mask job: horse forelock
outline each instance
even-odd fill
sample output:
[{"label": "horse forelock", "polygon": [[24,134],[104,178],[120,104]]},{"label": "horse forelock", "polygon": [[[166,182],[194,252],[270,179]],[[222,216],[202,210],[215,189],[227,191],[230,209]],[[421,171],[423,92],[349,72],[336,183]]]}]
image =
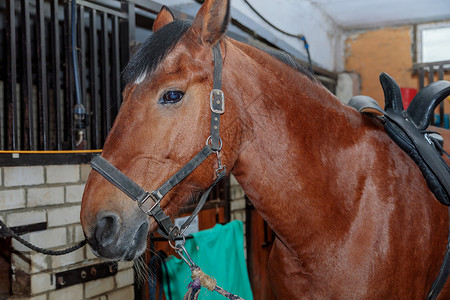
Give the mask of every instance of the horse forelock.
[{"label": "horse forelock", "polygon": [[190,27],[192,24],[192,20],[176,20],[171,22],[152,34],[140,47],[134,56],[130,60],[122,73],[122,77],[124,85],[125,86],[137,80],[142,81],[142,76],[150,75],[173,48]]}]

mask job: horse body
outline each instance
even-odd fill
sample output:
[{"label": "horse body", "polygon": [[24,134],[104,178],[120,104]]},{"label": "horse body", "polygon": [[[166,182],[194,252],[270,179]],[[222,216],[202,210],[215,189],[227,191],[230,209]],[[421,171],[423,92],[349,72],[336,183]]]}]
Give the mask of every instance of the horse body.
[{"label": "horse body", "polygon": [[[226,107],[221,126],[223,143],[222,160],[229,172],[233,173],[256,208],[277,235],[269,262],[272,286],[279,299],[319,298],[348,299],[424,299],[437,275],[445,251],[448,229],[448,211],[432,195],[414,162],[388,137],[378,122],[344,105],[315,80],[258,49],[222,36],[229,8],[228,1],[206,1],[190,28],[147,77],[128,83],[124,93],[124,102],[106,143],[102,155],[139,184],[149,190],[160,185],[191,158],[203,145],[209,133],[209,94],[212,84],[211,44],[219,42],[224,54],[223,79]],[[91,172],[83,195],[82,224],[91,246],[98,255],[110,259],[134,259],[145,249],[146,231],[155,227],[131,200],[95,172]],[[214,179],[214,158],[208,158],[204,165],[193,172],[162,201],[165,212],[172,215],[195,194],[207,188]],[[181,90],[185,93],[181,102],[162,105],[157,100],[169,89]],[[174,21],[164,8],[155,22],[155,31]]]},{"label": "horse body", "polygon": [[[252,125],[247,139],[232,171],[257,209],[274,230],[279,238],[271,255],[271,269],[276,275],[271,277],[279,294],[295,297],[302,295],[342,298],[424,298],[439,268],[446,245],[448,217],[447,209],[436,201],[412,160],[388,138],[382,127],[373,120],[345,106],[318,84],[309,82],[308,88],[304,89],[306,78],[267,56],[267,61],[258,67],[267,74],[263,84],[257,84],[260,74],[255,70],[247,70],[242,75],[260,89],[255,91],[239,90],[248,117],[241,118]],[[289,276],[283,276],[283,266],[287,267]],[[227,47],[229,56],[233,56],[233,47]],[[286,76],[281,77],[276,72],[281,69]],[[293,277],[303,284],[298,286]],[[283,263],[288,257],[290,264]]]}]

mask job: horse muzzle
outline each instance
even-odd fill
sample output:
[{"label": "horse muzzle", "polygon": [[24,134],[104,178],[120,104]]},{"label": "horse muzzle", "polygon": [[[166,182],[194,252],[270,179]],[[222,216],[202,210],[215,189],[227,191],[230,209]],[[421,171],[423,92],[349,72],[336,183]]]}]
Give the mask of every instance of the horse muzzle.
[{"label": "horse muzzle", "polygon": [[129,220],[125,220],[115,212],[111,211],[103,211],[98,213],[95,225],[91,231],[90,236],[86,235],[87,241],[91,247],[94,254],[99,257],[104,259],[116,261],[121,260],[131,261],[137,258],[145,251],[147,243],[147,236],[149,225],[147,218],[138,218],[128,217]]}]

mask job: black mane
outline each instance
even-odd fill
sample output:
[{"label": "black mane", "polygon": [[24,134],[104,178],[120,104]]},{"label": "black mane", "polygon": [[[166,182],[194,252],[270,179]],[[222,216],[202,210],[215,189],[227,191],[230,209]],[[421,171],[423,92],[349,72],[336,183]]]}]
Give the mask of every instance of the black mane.
[{"label": "black mane", "polygon": [[171,22],[152,34],[139,48],[135,55],[130,60],[124,69],[122,75],[124,86],[134,81],[145,73],[150,74],[155,70],[157,66],[173,48],[183,35],[190,27],[192,25],[192,21],[188,20],[176,20]]},{"label": "black mane", "polygon": [[292,56],[281,50],[263,49],[261,49],[273,57],[286,64],[293,68],[297,71],[307,76],[310,80],[315,81],[319,81],[317,79],[311,71],[307,68],[295,61]]},{"label": "black mane", "polygon": [[[146,73],[149,75],[155,70],[158,65],[172,49],[192,24],[192,20],[176,20],[164,26],[149,37],[140,47],[134,56],[130,60],[122,72],[123,86],[127,85]],[[306,68],[299,64],[288,54],[282,51],[276,50],[261,49],[280,61],[288,65],[306,76],[313,81],[317,81],[313,74]]]}]

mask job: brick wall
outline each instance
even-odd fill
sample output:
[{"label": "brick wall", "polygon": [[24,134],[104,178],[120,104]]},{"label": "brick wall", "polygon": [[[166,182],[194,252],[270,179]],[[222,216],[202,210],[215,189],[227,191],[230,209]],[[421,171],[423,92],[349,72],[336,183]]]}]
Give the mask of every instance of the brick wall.
[{"label": "brick wall", "polygon": [[244,227],[244,246],[245,250],[244,252],[247,256],[246,245],[246,205],[245,194],[242,188],[232,174],[230,177],[230,197],[231,203],[230,201],[231,220],[239,220],[243,222]]},{"label": "brick wall", "polygon": [[[398,27],[390,27],[364,31],[353,33],[349,35],[345,42],[345,71],[359,73],[361,81],[361,94],[370,96],[376,99],[384,108],[384,95],[378,77],[381,72],[386,72],[396,80],[400,87],[412,88],[419,89],[419,81],[417,73],[412,72],[413,62],[413,26],[402,26]],[[450,75],[446,73],[444,80],[450,80]],[[437,71],[435,74],[435,80],[437,80]],[[427,78],[424,85],[428,85]]]},{"label": "brick wall", "polygon": [[[79,222],[81,199],[85,182],[90,169],[89,165],[57,165],[51,166],[5,167],[0,168],[0,219],[10,226],[16,226],[47,222],[47,230],[33,232],[22,235],[24,239],[40,247],[61,249],[85,239]],[[88,246],[66,255],[60,256],[48,256],[31,251],[13,239],[12,241],[13,253],[11,254],[13,299],[53,300],[70,299],[97,299],[102,300],[121,299],[134,299],[134,277],[132,263],[125,263],[119,264],[117,275],[55,290],[55,273],[94,264],[101,263],[99,259],[94,256]]]}]

